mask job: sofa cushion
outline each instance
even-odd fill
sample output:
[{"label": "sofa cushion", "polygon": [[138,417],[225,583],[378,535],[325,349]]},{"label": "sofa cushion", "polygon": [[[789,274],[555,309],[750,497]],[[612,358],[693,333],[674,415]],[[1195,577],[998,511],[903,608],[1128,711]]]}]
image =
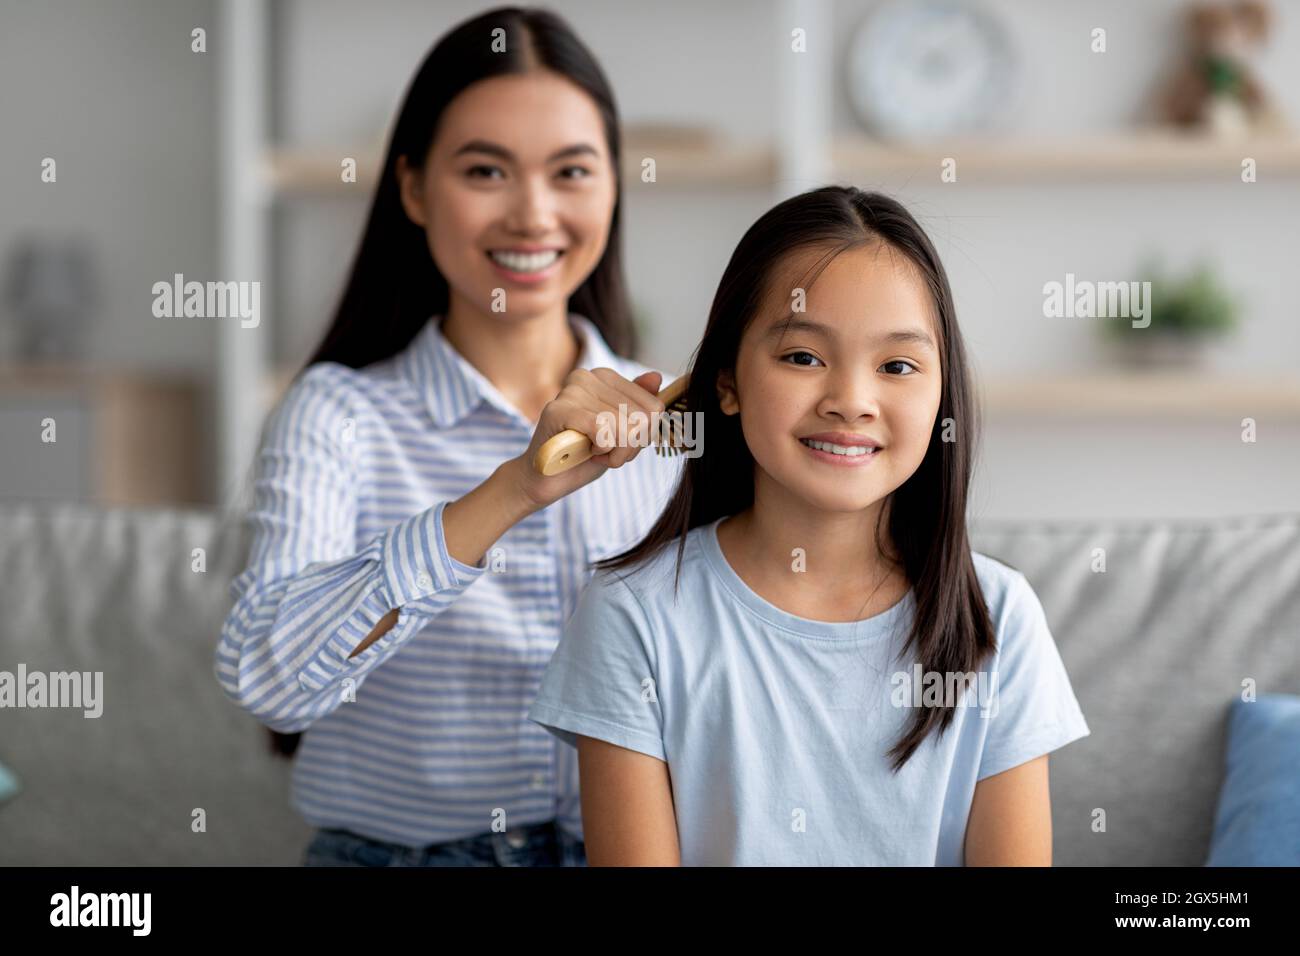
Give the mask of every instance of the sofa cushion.
[{"label": "sofa cushion", "polygon": [[1218,802],[1208,866],[1300,866],[1300,696],[1267,693],[1251,701],[1236,699],[1230,709],[1225,777]]}]

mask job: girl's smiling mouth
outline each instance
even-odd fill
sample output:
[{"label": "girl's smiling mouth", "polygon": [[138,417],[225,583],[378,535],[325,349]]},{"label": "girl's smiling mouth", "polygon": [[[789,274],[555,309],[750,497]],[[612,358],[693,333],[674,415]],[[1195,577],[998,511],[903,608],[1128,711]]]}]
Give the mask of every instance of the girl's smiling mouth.
[{"label": "girl's smiling mouth", "polygon": [[845,467],[861,467],[875,460],[883,448],[872,443],[863,445],[851,445],[847,446],[801,438],[799,442],[815,460]]}]

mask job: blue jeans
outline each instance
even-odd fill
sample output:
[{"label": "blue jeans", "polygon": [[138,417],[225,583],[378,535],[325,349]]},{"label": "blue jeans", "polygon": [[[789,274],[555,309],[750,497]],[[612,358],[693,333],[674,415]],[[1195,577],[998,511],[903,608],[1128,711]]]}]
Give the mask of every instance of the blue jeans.
[{"label": "blue jeans", "polygon": [[556,825],[554,820],[539,824],[531,824],[421,847],[412,847],[375,840],[341,829],[318,829],[304,853],[303,866],[314,866],[586,866],[585,844]]}]

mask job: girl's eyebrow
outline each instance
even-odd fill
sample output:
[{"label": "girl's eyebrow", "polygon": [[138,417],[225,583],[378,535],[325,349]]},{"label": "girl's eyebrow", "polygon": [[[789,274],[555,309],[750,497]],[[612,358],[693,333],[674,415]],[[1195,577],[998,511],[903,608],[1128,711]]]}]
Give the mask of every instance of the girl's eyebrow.
[{"label": "girl's eyebrow", "polygon": [[[769,327],[766,334],[767,338],[776,338],[792,331],[802,332],[828,339],[836,338],[836,333],[832,327],[807,318],[802,318],[789,313],[777,320]],[[938,351],[930,335],[923,330],[915,328],[893,330],[876,337],[878,344],[909,344]]]},{"label": "girl's eyebrow", "polygon": [[[463,154],[472,152],[489,154],[511,162],[515,160],[514,154],[503,146],[484,140],[471,140],[463,145],[453,154],[453,158],[458,157]],[[576,143],[560,149],[546,159],[547,163],[572,156],[589,154],[598,158],[599,154],[594,147],[586,143]]]}]

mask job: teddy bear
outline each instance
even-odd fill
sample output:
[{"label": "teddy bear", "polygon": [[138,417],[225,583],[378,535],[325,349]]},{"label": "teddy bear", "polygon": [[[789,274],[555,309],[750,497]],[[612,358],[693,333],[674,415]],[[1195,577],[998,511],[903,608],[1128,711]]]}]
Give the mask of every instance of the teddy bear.
[{"label": "teddy bear", "polygon": [[1164,99],[1165,117],[1177,126],[1199,130],[1220,136],[1237,136],[1249,133],[1281,132],[1285,123],[1254,76],[1248,61],[1251,55],[1267,38],[1272,21],[1272,12],[1266,0],[1235,0],[1231,2],[1194,3],[1188,8],[1187,25],[1191,43],[1191,55],[1170,84]]}]

